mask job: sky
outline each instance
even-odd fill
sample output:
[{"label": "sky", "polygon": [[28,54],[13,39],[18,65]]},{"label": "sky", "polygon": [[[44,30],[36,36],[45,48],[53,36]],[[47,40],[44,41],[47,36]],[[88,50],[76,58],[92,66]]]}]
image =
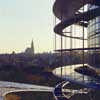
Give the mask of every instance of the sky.
[{"label": "sky", "polygon": [[13,51],[17,52],[15,53],[22,52],[28,47],[30,47],[31,41],[33,38],[35,50],[36,53],[41,52],[46,52],[51,51],[54,49],[53,46],[53,40],[54,36],[53,27],[53,17],[52,8],[53,0],[0,0],[0,53],[10,53]]},{"label": "sky", "polygon": [[[53,31],[54,25],[54,16],[52,10],[54,0],[0,0],[0,53],[11,53],[14,51],[17,53],[24,52],[26,48],[30,47],[32,39],[33,39],[34,43],[35,53],[50,52],[51,50],[51,52],[55,49],[54,46],[54,38],[55,36]],[[78,46],[76,44],[79,46],[82,46],[82,42],[76,40],[74,41],[73,42],[73,47],[74,47]],[[81,33],[83,29],[79,27],[75,29],[74,30],[78,30],[73,32],[77,35],[76,36],[81,36],[77,34],[79,34]],[[60,38],[61,37],[57,36],[57,45],[56,43],[57,49],[60,49]],[[69,40],[68,38],[66,42],[66,45],[69,49],[70,47]],[[65,44],[63,44],[63,48],[64,46]]]}]

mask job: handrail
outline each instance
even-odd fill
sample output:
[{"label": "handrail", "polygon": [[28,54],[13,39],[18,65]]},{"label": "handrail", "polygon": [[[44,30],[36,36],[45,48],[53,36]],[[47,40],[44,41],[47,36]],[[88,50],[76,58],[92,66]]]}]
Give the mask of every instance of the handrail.
[{"label": "handrail", "polygon": [[100,51],[100,47],[93,47],[89,48],[78,48],[66,49],[62,49],[54,50],[58,52],[64,51],[68,51],[81,50],[98,50],[99,49]]}]

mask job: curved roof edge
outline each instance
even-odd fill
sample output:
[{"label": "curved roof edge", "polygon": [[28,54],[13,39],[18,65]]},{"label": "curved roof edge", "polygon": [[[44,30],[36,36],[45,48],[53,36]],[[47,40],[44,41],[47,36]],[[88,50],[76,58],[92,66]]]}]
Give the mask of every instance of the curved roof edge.
[{"label": "curved roof edge", "polygon": [[63,29],[73,24],[83,20],[84,18],[84,21],[88,21],[98,16],[100,16],[100,7],[95,9],[94,9],[84,13],[76,15],[77,16],[73,17],[61,22],[55,26],[54,31],[56,33],[63,36],[67,36],[63,34]]},{"label": "curved roof edge", "polygon": [[100,5],[100,0],[56,0],[53,7],[53,11],[55,15],[55,16],[61,20],[61,19],[64,20],[68,19],[75,16],[75,12],[77,12],[83,5],[88,4],[93,4]]}]

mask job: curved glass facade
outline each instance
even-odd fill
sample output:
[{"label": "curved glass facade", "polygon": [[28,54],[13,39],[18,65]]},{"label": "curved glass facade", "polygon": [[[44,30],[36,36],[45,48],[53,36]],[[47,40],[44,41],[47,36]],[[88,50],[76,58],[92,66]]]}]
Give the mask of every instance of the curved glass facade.
[{"label": "curved glass facade", "polygon": [[[89,21],[88,30],[88,45],[89,49],[91,47],[100,47],[100,16],[98,17],[96,17],[96,18]],[[100,68],[100,50],[90,50],[89,53],[89,60],[88,58],[89,62],[88,61],[89,65],[96,68]],[[89,9],[96,7],[94,6],[90,6]]]}]

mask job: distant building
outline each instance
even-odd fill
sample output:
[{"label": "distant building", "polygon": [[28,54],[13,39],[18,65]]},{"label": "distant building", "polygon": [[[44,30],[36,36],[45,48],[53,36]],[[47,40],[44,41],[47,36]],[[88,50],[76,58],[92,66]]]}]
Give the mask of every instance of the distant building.
[{"label": "distant building", "polygon": [[31,46],[30,48],[26,48],[25,53],[29,55],[34,55],[34,44],[32,39]]}]

